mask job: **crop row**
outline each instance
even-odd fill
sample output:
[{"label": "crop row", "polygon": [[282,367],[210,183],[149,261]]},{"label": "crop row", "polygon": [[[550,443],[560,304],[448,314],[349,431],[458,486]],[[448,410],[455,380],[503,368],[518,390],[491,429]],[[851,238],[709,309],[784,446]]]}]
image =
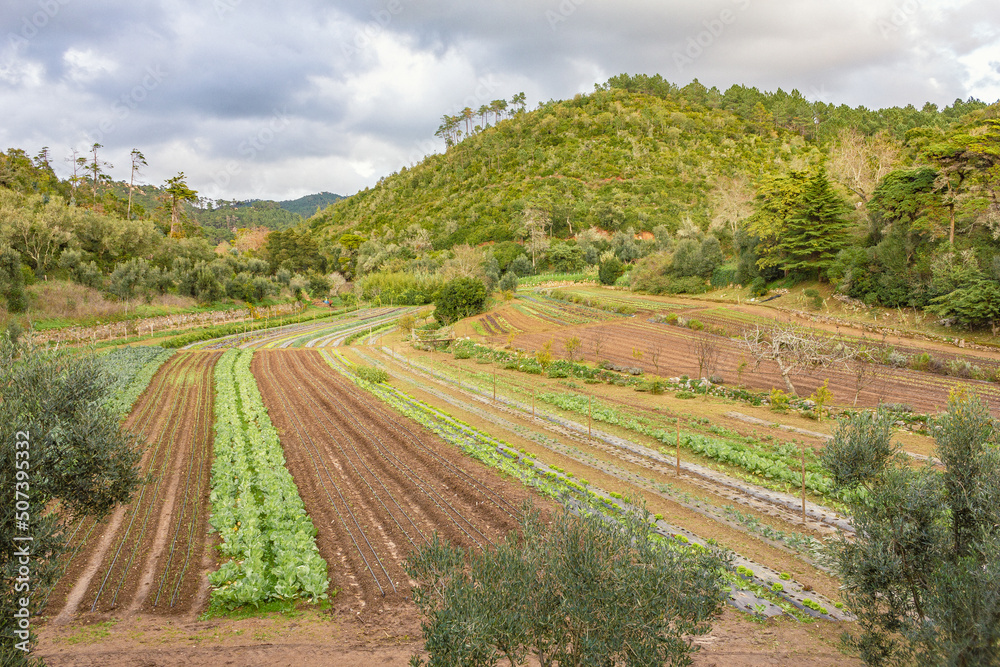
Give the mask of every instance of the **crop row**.
[{"label": "crop row", "polygon": [[[469,425],[390,386],[366,382],[356,378],[359,385],[371,392],[401,413],[423,425],[481,462],[495,468],[576,510],[595,511],[613,521],[620,520],[621,513],[631,510],[627,500],[621,493],[603,491],[559,468],[537,461],[531,453],[513,448],[508,444]],[[741,559],[737,560],[753,566],[752,577],[741,577],[727,571],[723,573],[727,581],[743,593],[732,600],[734,606],[756,613],[763,613],[756,609],[775,603],[784,611],[801,617],[797,602],[780,591],[761,588],[756,579],[766,580],[768,569]],[[661,515],[656,515],[656,529],[672,548],[703,549],[709,543],[686,531],[663,524]],[[327,359],[337,370],[348,373],[350,368],[341,356],[334,354]],[[494,415],[490,420],[500,427],[505,421]],[[476,408],[464,405],[460,408],[480,414]],[[745,603],[747,598],[755,604]]]},{"label": "crop row", "polygon": [[[698,434],[682,433],[680,440],[681,446],[688,450],[721,463],[731,465],[765,478],[791,484],[801,483],[801,454],[793,453],[788,445],[771,450],[756,448],[744,443],[730,441]],[[667,445],[675,445],[678,432],[652,426],[648,422],[623,414],[620,409],[609,406],[580,395],[545,392],[538,394],[538,399],[564,410],[580,414],[590,413],[592,420],[609,424],[651,437]],[[815,454],[807,449],[806,487],[816,494],[827,495],[833,492],[832,480],[825,474]]]},{"label": "crop row", "polygon": [[220,551],[227,561],[208,577],[214,587],[212,601],[229,609],[271,601],[307,598],[313,601],[325,598],[329,582],[326,563],[320,556],[315,542],[316,530],[307,514],[294,482],[287,468],[277,432],[269,419],[250,367],[253,350],[230,350],[223,355],[216,367],[216,436],[214,445],[215,461],[212,468],[212,526],[222,537]]},{"label": "crop row", "polygon": [[131,412],[132,406],[149,384],[156,372],[173,353],[160,347],[146,346],[135,346],[118,348],[100,357],[104,370],[112,380],[110,396],[106,404],[120,417],[124,417]]}]

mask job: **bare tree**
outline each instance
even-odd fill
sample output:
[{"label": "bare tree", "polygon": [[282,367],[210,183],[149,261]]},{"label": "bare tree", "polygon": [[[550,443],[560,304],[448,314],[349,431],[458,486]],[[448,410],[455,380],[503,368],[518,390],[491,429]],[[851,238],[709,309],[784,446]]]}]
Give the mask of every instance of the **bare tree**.
[{"label": "bare tree", "polygon": [[662,353],[662,343],[658,341],[649,347],[649,360],[653,363],[656,375],[660,375],[659,368],[659,363]]},{"label": "bare tree", "polygon": [[839,134],[831,150],[829,169],[834,178],[854,193],[866,204],[880,180],[899,164],[902,151],[902,145],[886,133],[880,132],[870,136],[866,136],[854,128],[844,128]]},{"label": "bare tree", "polygon": [[824,338],[808,330],[791,325],[777,325],[765,327],[758,326],[752,329],[745,330],[743,334],[743,344],[755,360],[755,369],[764,361],[774,361],[777,365],[788,390],[793,395],[798,395],[790,377],[804,368],[819,367],[827,367],[833,364],[845,362],[852,354],[851,349],[841,343]]},{"label": "bare tree", "polygon": [[593,334],[592,343],[595,359],[595,363],[600,363],[600,353],[602,348],[607,340],[608,333],[602,329],[596,329]]},{"label": "bare tree", "polygon": [[714,373],[718,359],[719,353],[718,341],[715,336],[708,334],[700,334],[688,340],[689,352],[694,355],[699,365],[698,378],[707,377]]},{"label": "bare tree", "polygon": [[[855,395],[852,405],[856,406],[861,392],[878,381],[882,375],[880,365],[878,361],[879,353],[878,348],[871,344],[867,336],[862,334],[861,343],[850,347],[850,355],[845,362],[855,381]],[[845,342],[845,347],[849,346]]]},{"label": "bare tree", "polygon": [[133,197],[133,193],[135,189],[135,179],[140,173],[141,168],[147,166],[146,160],[143,154],[137,149],[133,149],[130,154],[131,160],[131,172],[129,186],[129,194],[127,212],[127,219],[131,219],[131,213]]}]

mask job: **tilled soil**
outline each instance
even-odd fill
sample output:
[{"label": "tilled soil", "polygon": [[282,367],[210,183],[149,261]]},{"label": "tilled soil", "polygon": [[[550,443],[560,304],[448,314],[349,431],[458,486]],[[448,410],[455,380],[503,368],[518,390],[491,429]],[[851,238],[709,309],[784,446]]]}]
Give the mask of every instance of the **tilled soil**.
[{"label": "tilled soil", "polygon": [[207,572],[212,569],[213,559],[207,535],[208,523],[214,389],[213,370],[220,353],[195,353],[177,354],[159,370],[124,426],[137,434],[144,447],[140,470],[150,478],[136,491],[131,504],[119,508],[101,523],[85,521],[74,534],[66,572],[49,596],[43,613],[61,623],[82,616],[143,612],[167,615],[183,615],[198,612],[207,601]]},{"label": "tilled soil", "polygon": [[[551,349],[556,356],[563,356],[565,340],[575,336],[582,341],[578,352],[586,361],[607,360],[624,366],[641,368],[644,372],[665,376],[687,375],[696,378],[699,373],[699,357],[705,356],[696,343],[703,339],[716,356],[710,368],[701,367],[701,375],[719,373],[728,383],[743,384],[756,390],[787,389],[775,362],[763,362],[757,367],[748,352],[733,339],[665,324],[656,324],[637,319],[568,327],[552,332],[521,334],[516,337],[513,345],[532,351],[539,350],[549,341],[553,341]],[[995,415],[1000,417],[1000,389],[994,383],[940,376],[929,373],[879,366],[877,378],[861,387],[858,406],[872,406],[887,402],[907,404],[920,413],[934,413],[945,409],[950,390],[959,382],[973,386],[988,402]],[[807,368],[793,375],[792,380],[800,396],[807,396],[827,380],[838,404],[852,405],[858,385],[855,375],[840,364],[827,367]]]},{"label": "tilled soil", "polygon": [[531,496],[525,489],[482,467],[420,426],[391,411],[333,371],[316,350],[259,351],[251,364],[271,419],[280,434],[288,466],[318,533],[317,544],[330,569],[331,584],[339,590],[333,605],[366,618],[412,606],[409,602],[411,583],[404,569],[407,556],[438,533],[450,542],[468,548],[484,548],[499,541],[516,526],[520,503]]}]

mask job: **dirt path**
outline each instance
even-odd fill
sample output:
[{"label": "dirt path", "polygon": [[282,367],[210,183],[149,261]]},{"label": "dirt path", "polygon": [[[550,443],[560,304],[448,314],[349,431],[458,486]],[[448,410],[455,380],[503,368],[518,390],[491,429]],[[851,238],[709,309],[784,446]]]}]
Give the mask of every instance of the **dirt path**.
[{"label": "dirt path", "polygon": [[415,623],[416,613],[409,600],[410,582],[403,567],[406,556],[437,533],[463,547],[484,547],[495,543],[516,526],[519,503],[530,495],[526,490],[479,466],[426,430],[387,409],[334,372],[315,351],[258,351],[251,365],[273,423],[279,431],[288,464],[307,509],[319,532],[317,543],[329,565],[332,585],[343,590],[335,597],[335,607],[362,614],[365,619],[388,612],[411,615]]},{"label": "dirt path", "polygon": [[80,531],[86,542],[71,560],[63,577],[50,596],[44,613],[62,624],[77,616],[100,618],[113,611],[145,611],[171,615],[196,613],[204,601],[198,596],[206,570],[206,552],[210,552],[207,535],[209,476],[211,466],[212,418],[214,390],[213,370],[220,353],[187,353],[174,356],[155,376],[124,427],[138,433],[145,447],[141,461],[142,472],[149,475],[149,482],[138,489],[131,504],[120,508],[107,520],[92,531]]}]

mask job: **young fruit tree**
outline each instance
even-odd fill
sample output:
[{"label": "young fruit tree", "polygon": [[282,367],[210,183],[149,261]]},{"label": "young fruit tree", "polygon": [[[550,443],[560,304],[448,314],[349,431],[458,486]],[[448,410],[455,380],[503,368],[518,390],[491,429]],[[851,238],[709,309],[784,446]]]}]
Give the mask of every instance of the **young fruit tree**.
[{"label": "young fruit tree", "polygon": [[843,538],[833,546],[836,568],[843,581],[845,601],[858,618],[858,631],[846,639],[868,664],[1000,665],[1000,462],[996,426],[985,405],[975,396],[961,389],[953,391],[945,414],[936,421],[933,431],[943,471],[930,465],[914,466],[891,439],[895,416],[885,409],[858,414],[843,421],[822,457],[838,488],[850,498],[856,535],[853,540]]},{"label": "young fruit tree", "polygon": [[[561,514],[548,526],[535,511],[525,510],[520,537],[513,534],[493,549],[464,551],[435,539],[411,556],[407,572],[418,583],[413,596],[425,619],[422,624],[429,665],[495,665],[501,660],[523,665],[529,653],[542,665],[637,665],[690,664],[694,636],[707,633],[728,592],[721,578],[722,556],[709,551],[677,547],[652,539],[650,517],[644,510],[623,515],[616,524],[598,516]],[[415,655],[410,665],[425,664]]]}]

